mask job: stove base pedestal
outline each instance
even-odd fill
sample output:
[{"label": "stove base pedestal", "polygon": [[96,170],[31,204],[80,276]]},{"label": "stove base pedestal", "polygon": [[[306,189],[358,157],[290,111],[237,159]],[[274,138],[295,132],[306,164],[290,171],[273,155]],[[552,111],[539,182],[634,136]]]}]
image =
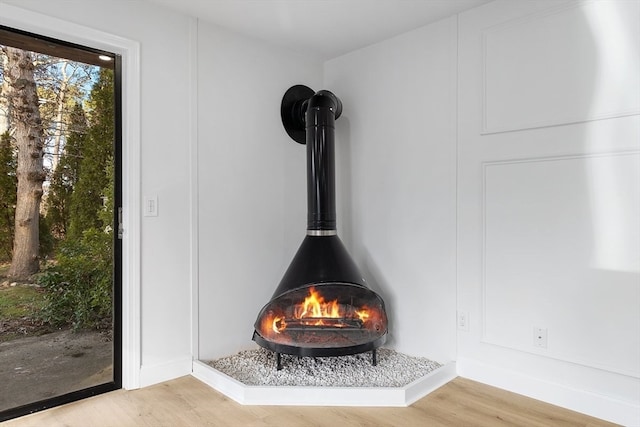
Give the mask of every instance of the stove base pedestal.
[{"label": "stove base pedestal", "polygon": [[[275,353],[276,355],[276,369],[279,371],[283,369],[282,362],[282,355],[281,353],[276,351]],[[376,349],[371,349],[372,366],[377,366],[377,353]]]}]

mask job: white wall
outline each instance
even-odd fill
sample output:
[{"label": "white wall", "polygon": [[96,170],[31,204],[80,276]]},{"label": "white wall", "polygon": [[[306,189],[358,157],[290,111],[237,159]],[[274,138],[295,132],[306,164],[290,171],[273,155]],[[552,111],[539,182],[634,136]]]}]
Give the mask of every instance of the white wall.
[{"label": "white wall", "polygon": [[321,82],[321,64],[255,40],[237,35],[201,22],[198,33],[198,122],[199,250],[198,359],[207,360],[254,347],[251,339],[254,322],[260,309],[269,301],[305,233],[306,203],[305,147],[296,143],[287,136],[280,119],[280,103],[285,91],[294,84],[304,84],[318,90]]},{"label": "white wall", "polygon": [[[191,372],[190,323],[189,240],[189,111],[189,28],[191,19],[141,1],[111,0],[82,1],[78,0],[10,0],[5,3],[77,24],[93,28],[140,43],[141,95],[141,195],[157,195],[159,202],[159,217],[141,219],[140,273],[141,315],[140,321],[141,329],[140,384],[144,385]],[[140,213],[133,213],[134,219],[140,220]]]},{"label": "white wall", "polygon": [[[459,15],[458,188],[458,310],[469,313],[470,330],[458,332],[458,369],[462,375],[626,425],[640,425],[640,140],[640,21],[639,2],[496,1]],[[534,326],[547,329],[547,348],[534,346]]]},{"label": "white wall", "polygon": [[384,297],[390,319],[389,345],[408,354],[428,357],[443,362],[455,359],[455,121],[456,21],[453,17],[334,59],[325,63],[325,88],[334,91],[343,101],[343,114],[336,122],[337,170],[339,231],[370,286]]}]

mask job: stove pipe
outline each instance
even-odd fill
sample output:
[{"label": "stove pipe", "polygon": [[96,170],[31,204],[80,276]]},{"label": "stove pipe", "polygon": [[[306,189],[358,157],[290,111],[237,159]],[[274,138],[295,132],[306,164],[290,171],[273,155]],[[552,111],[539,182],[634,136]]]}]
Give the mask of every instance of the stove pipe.
[{"label": "stove pipe", "polygon": [[307,230],[308,235],[319,236],[336,235],[335,175],[335,119],[340,115],[342,108],[341,101],[332,93],[328,91],[320,91],[308,100],[305,121],[307,153],[307,203],[308,207]]}]

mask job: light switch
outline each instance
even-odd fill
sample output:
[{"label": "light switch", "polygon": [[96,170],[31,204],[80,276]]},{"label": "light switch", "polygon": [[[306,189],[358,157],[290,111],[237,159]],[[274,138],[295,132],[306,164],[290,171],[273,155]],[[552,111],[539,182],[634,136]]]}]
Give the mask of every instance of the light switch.
[{"label": "light switch", "polygon": [[149,217],[153,217],[158,216],[158,198],[156,194],[155,196],[147,197],[144,198],[144,216]]}]

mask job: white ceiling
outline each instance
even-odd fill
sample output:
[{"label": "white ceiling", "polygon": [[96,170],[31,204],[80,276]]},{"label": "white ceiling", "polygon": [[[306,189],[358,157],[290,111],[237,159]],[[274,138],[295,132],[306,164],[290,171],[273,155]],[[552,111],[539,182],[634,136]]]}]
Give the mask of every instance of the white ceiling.
[{"label": "white ceiling", "polygon": [[307,54],[320,60],[326,60],[391,37],[488,2],[490,0],[148,0],[240,33]]}]

